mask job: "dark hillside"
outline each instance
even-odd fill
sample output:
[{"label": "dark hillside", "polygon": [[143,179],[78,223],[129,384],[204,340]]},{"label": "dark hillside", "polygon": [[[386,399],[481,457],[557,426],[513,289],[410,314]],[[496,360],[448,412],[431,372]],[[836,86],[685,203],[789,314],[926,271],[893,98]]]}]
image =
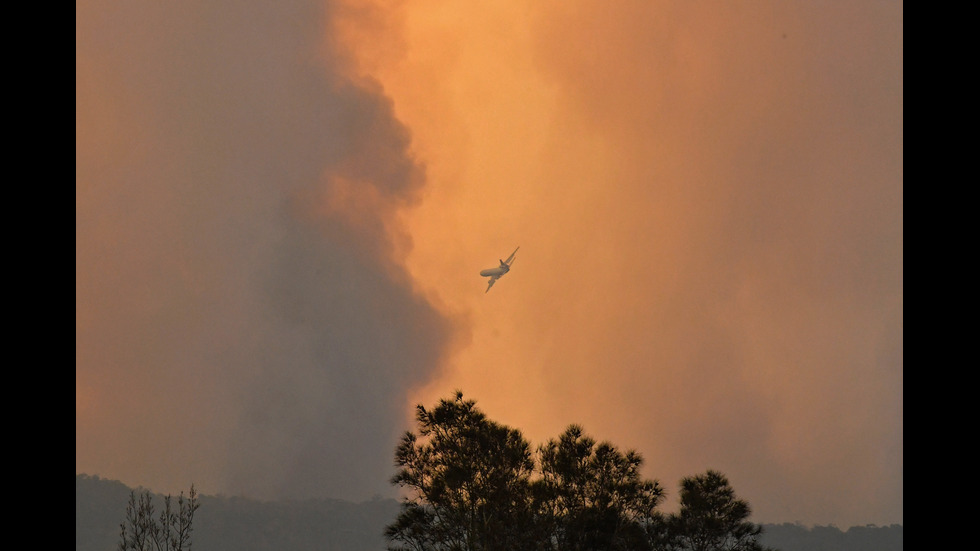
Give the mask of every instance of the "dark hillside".
[{"label": "dark hillside", "polygon": [[765,545],[783,551],[903,551],[903,528],[900,524],[880,527],[873,525],[852,527],[843,532],[835,526],[814,526],[810,528],[796,524],[762,524],[764,531],[760,541]]},{"label": "dark hillside", "polygon": [[[195,551],[385,551],[383,529],[398,515],[398,502],[392,499],[380,499],[359,503],[325,499],[315,500],[265,502],[243,498],[202,495],[199,508],[194,519],[192,541]],[[87,475],[76,475],[76,551],[114,551],[118,543],[120,530],[131,488],[120,482]],[[763,524],[764,532],[760,542],[781,551],[903,551],[903,529],[902,525],[853,527],[843,531],[833,526],[815,526],[810,528],[796,524]],[[154,494],[155,504],[159,507],[164,496]]]},{"label": "dark hillside", "polygon": [[[192,538],[193,550],[202,551],[384,551],[383,528],[397,516],[398,502],[392,499],[380,499],[357,503],[335,500],[313,500],[264,502],[244,498],[201,495],[199,508],[194,518]],[[120,531],[131,489],[120,482],[83,475],[76,475],[76,551],[113,551],[118,544]],[[163,495],[153,494],[157,510],[163,505]]]},{"label": "dark hillside", "polygon": [[194,549],[258,551],[289,550],[302,551],[325,550],[380,551],[385,549],[384,526],[397,516],[398,504],[394,499],[377,500],[360,503],[324,499],[314,500],[263,502],[243,498],[202,496],[200,500],[201,506],[195,519]]},{"label": "dark hillside", "polygon": [[76,551],[110,551],[115,549],[119,541],[120,525],[125,517],[125,512],[131,489],[121,482],[82,475],[76,475]]}]

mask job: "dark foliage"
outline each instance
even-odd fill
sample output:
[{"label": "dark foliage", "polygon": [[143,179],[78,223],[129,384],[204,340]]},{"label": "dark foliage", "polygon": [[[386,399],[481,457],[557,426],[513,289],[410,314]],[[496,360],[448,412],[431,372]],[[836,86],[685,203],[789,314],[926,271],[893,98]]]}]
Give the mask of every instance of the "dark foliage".
[{"label": "dark foliage", "polygon": [[528,444],[519,431],[494,423],[458,392],[452,400],[441,400],[432,411],[420,405],[417,409],[418,434],[408,432],[396,450],[395,461],[400,470],[391,482],[410,491],[396,520],[385,529],[392,550],[430,551],[537,550],[562,551],[649,550],[651,526],[663,521],[655,510],[664,495],[658,483],[640,478],[641,456],[632,450],[623,452],[607,442],[597,444],[576,425],[538,449],[541,469],[537,469]]},{"label": "dark foliage", "polygon": [[747,521],[751,511],[747,502],[737,498],[725,475],[709,469],[705,474],[682,478],[680,495],[681,507],[679,513],[668,516],[666,548],[689,551],[769,551],[758,541],[763,527]]},{"label": "dark foliage", "polygon": [[639,551],[650,548],[647,532],[651,525],[660,521],[656,508],[664,498],[664,492],[657,481],[642,480],[639,472],[643,460],[639,454],[631,450],[624,454],[608,442],[597,444],[595,440],[584,435],[581,426],[572,425],[556,440],[552,440],[539,448],[541,477],[538,483],[543,522],[548,526],[555,549],[572,551],[631,550]]},{"label": "dark foliage", "polygon": [[396,550],[463,550],[476,551],[504,549],[514,550],[532,548],[536,545],[528,540],[534,529],[530,477],[534,467],[529,444],[518,431],[491,421],[475,407],[475,402],[465,400],[458,391],[453,400],[443,400],[431,411],[419,405],[416,414],[419,433],[406,433],[396,451],[395,462],[399,469],[391,482],[407,489],[409,493],[395,522],[387,527],[385,535]]}]

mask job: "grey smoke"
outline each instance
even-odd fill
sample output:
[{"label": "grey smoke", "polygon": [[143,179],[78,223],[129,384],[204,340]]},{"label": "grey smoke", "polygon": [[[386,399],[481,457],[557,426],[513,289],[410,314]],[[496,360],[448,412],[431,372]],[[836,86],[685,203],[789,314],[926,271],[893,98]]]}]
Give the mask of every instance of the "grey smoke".
[{"label": "grey smoke", "polygon": [[396,260],[410,244],[393,219],[398,210],[415,201],[424,181],[424,169],[407,154],[410,138],[378,85],[350,80],[343,69],[343,55],[324,32],[329,3],[295,0],[284,2],[139,3],[106,1],[78,6],[76,45],[76,302],[77,470],[163,491],[180,491],[194,481],[200,490],[264,498],[317,496],[357,499],[388,493],[394,445],[405,424],[407,389],[426,381],[438,366],[452,332],[451,323],[411,289],[411,280]]}]

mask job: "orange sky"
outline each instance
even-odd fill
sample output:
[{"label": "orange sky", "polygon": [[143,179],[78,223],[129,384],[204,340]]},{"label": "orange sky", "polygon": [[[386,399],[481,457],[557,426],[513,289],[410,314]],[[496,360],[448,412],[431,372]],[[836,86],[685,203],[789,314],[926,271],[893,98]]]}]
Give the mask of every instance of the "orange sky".
[{"label": "orange sky", "polygon": [[[450,310],[468,314],[471,340],[441,375],[415,395],[429,404],[458,386],[498,418],[524,429],[535,442],[552,437],[570,422],[582,423],[595,434],[644,452],[650,474],[669,484],[706,467],[724,470],[765,518],[894,521],[902,516],[902,12],[900,4],[672,3],[581,1],[461,4],[412,0],[374,27],[352,21],[349,34],[365,71],[379,79],[414,136],[413,146],[429,172],[425,201],[407,215],[414,248],[407,262],[415,278]],[[521,244],[516,269],[486,296],[467,267],[488,267]],[[796,497],[762,497],[783,492],[809,496],[810,505],[788,506]],[[861,502],[857,495],[873,495],[874,505]]]},{"label": "orange sky", "polygon": [[[78,8],[76,67],[76,469],[136,484],[187,487],[192,476],[203,491],[278,496],[297,484],[285,475],[254,483],[287,456],[299,477],[316,464],[349,465],[332,446],[308,446],[307,433],[331,441],[363,441],[364,453],[386,446],[409,422],[413,403],[431,404],[459,388],[492,418],[519,428],[536,445],[578,422],[593,436],[643,453],[647,474],[675,493],[679,478],[712,469],[724,472],[761,521],[848,525],[903,523],[903,134],[903,5],[884,2],[711,4],[577,1],[451,3],[420,0],[312,4],[297,0],[276,7],[188,6],[116,10]],[[357,436],[319,419],[347,419],[350,396],[374,396],[386,409]],[[478,273],[519,247],[514,269],[488,292]],[[169,392],[191,382],[194,407],[159,398],[161,372]],[[197,427],[184,446],[158,437],[174,426]],[[322,489],[358,499],[363,493],[323,481]],[[166,444],[180,453],[148,470]],[[119,452],[124,435],[146,444]],[[388,365],[369,377],[363,366]],[[384,477],[369,490],[385,493]]]}]

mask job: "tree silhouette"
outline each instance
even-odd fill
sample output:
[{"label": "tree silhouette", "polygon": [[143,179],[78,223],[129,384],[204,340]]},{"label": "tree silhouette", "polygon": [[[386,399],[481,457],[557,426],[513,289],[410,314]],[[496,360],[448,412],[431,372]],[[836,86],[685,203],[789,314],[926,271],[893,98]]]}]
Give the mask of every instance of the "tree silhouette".
[{"label": "tree silhouette", "polygon": [[385,536],[392,551],[770,551],[757,542],[763,528],[746,520],[751,512],[746,501],[737,499],[727,479],[715,470],[681,480],[680,507],[678,514],[666,515],[656,510],[664,499],[664,490],[657,481],[641,478],[642,456],[634,450],[621,451],[609,442],[598,443],[575,424],[537,449],[537,465],[521,432],[491,421],[458,391],[452,399],[440,401],[434,409],[416,406],[418,433],[406,432],[396,450],[395,463],[399,469],[392,483],[408,490],[395,521],[386,527]]},{"label": "tree silhouette", "polygon": [[192,526],[195,511],[200,507],[195,489],[192,484],[186,501],[182,491],[179,496],[175,507],[169,494],[164,499],[164,506],[158,518],[154,518],[154,509],[152,499],[148,490],[142,490],[138,496],[135,490],[131,491],[124,522],[120,524],[120,540],[118,546],[118,551],[190,551]]},{"label": "tree silhouette", "polygon": [[736,498],[727,478],[719,472],[708,470],[703,474],[682,479],[680,496],[681,508],[679,512],[669,517],[666,548],[695,551],[769,551],[757,541],[763,528],[746,520],[752,514],[748,502]]},{"label": "tree silhouette", "polygon": [[453,400],[442,400],[431,412],[419,404],[416,413],[419,433],[406,432],[396,451],[395,462],[400,469],[391,482],[409,490],[396,521],[386,528],[385,537],[395,545],[392,549],[427,550],[469,550],[526,549],[534,546],[527,540],[533,528],[530,493],[530,477],[534,466],[529,445],[520,432],[487,419],[471,400],[464,400],[461,392],[457,392]]},{"label": "tree silhouette", "polygon": [[556,549],[563,551],[593,551],[626,549],[639,551],[650,547],[646,529],[661,518],[654,511],[664,498],[664,492],[657,481],[642,480],[639,470],[643,463],[642,456],[631,450],[624,453],[608,442],[599,443],[584,434],[580,426],[572,425],[556,440],[552,440],[540,447],[541,479],[539,483],[544,497],[544,518],[550,524]]}]

